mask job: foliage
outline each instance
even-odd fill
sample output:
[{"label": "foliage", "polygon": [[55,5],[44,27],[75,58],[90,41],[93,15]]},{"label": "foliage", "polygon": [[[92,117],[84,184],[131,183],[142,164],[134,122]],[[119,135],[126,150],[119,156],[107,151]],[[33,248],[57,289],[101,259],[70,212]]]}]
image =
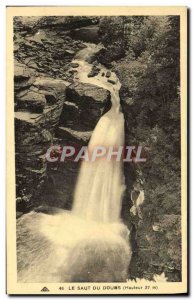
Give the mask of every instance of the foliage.
[{"label": "foliage", "polygon": [[[121,91],[121,96],[122,106],[126,121],[126,145],[141,145],[145,147],[146,151],[147,162],[136,165],[134,167],[138,181],[143,182],[143,188],[145,191],[145,201],[142,208],[143,216],[143,227],[148,217],[151,222],[147,224],[146,233],[150,231],[156,216],[161,215],[164,220],[164,215],[181,215],[181,179],[180,168],[181,164],[180,137],[180,69],[179,24],[179,18],[175,16],[156,17],[152,16],[150,17],[145,17],[137,21],[136,17],[128,17],[125,21],[127,32],[119,35],[123,40],[122,42],[125,46],[126,52],[124,58],[116,62],[113,62],[113,69],[117,74],[122,84]],[[181,252],[180,251],[180,222],[178,222],[178,245],[179,249],[170,247],[166,251],[159,249],[160,265],[174,264],[176,269],[180,269]],[[175,234],[171,227],[170,237],[162,236],[162,242],[165,246],[168,243],[175,243]],[[113,26],[117,26],[117,31],[111,29],[113,42],[121,28],[121,22],[115,21]],[[159,245],[154,241],[155,253]],[[113,27],[111,19],[109,27]],[[106,31],[108,31],[108,24],[106,23]],[[144,238],[145,232],[140,238]],[[110,36],[107,41],[110,42]]]}]

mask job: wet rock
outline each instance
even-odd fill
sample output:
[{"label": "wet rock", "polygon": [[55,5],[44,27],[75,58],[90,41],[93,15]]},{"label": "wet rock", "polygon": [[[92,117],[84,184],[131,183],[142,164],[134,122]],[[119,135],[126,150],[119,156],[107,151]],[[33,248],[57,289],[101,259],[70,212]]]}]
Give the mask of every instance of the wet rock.
[{"label": "wet rock", "polygon": [[111,77],[111,72],[109,71],[106,72],[106,76],[107,78]]},{"label": "wet rock", "polygon": [[112,79],[108,79],[107,81],[112,84],[113,84],[113,85],[117,83],[113,80]]},{"label": "wet rock", "polygon": [[73,69],[68,71],[70,74],[76,74],[77,72],[78,71]]},{"label": "wet rock", "polygon": [[77,82],[71,85],[67,88],[67,97],[72,100],[70,101],[76,103],[82,106],[87,106],[87,105],[91,106],[93,105],[94,106],[101,105],[101,107],[105,105],[106,103],[110,98],[110,93],[109,91],[97,86],[90,84]]},{"label": "wet rock", "polygon": [[70,66],[73,68],[78,68],[79,66],[79,64],[77,63],[70,63]]},{"label": "wet rock", "polygon": [[74,56],[75,55],[75,51],[71,50],[65,50],[64,55],[69,56]]},{"label": "wet rock", "polygon": [[100,70],[101,69],[95,66],[94,65],[92,69],[87,76],[89,77],[93,77],[99,74]]},{"label": "wet rock", "polygon": [[92,66],[96,66],[95,67],[99,65],[98,61],[96,60],[92,63],[94,65]]},{"label": "wet rock", "polygon": [[87,131],[93,130],[101,116],[111,107],[110,95],[109,91],[97,86],[90,84],[77,82],[72,84],[67,88],[66,93],[67,99],[70,103],[74,103],[78,108],[78,114],[76,114],[76,120],[73,125],[79,124],[79,129],[83,129]]}]

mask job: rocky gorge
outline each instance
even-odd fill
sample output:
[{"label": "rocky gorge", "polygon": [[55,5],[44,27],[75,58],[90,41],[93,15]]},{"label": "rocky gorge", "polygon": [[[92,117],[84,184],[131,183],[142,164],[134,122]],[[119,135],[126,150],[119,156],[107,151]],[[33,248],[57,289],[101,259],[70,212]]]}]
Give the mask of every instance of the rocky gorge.
[{"label": "rocky gorge", "polygon": [[[100,117],[110,106],[110,95],[108,91],[89,84],[84,84],[76,82],[73,83],[73,78],[76,73],[77,64],[71,62],[73,58],[78,51],[86,46],[80,41],[73,40],[67,35],[65,30],[62,35],[61,30],[54,26],[54,31],[47,29],[31,29],[29,21],[23,24],[18,21],[17,26],[15,26],[15,47],[14,51],[15,61],[14,67],[15,71],[14,81],[15,93],[16,170],[17,184],[17,207],[19,216],[22,211],[27,211],[36,205],[45,203],[49,205],[57,206],[65,208],[70,207],[72,200],[73,190],[79,166],[75,163],[71,162],[64,163],[65,166],[49,166],[45,159],[45,153],[51,143],[74,143],[80,145],[87,144],[92,132],[92,131]],[[46,195],[42,196],[42,188],[48,192]],[[56,34],[59,29],[60,35]],[[48,185],[47,189],[42,186]],[[35,22],[31,22],[35,26]],[[40,201],[39,197],[43,197]]]},{"label": "rocky gorge", "polygon": [[[132,92],[138,87],[132,79],[139,74],[138,67],[146,69],[142,61],[129,63],[123,48],[116,42],[109,46],[105,45],[99,27],[100,19],[95,17],[63,18],[52,17],[44,18],[18,18],[14,20],[14,87],[15,111],[15,143],[17,214],[18,218],[23,214],[32,210],[48,212],[50,207],[71,209],[74,189],[81,164],[69,160],[62,163],[48,163],[44,154],[51,145],[73,145],[77,147],[87,145],[95,126],[100,118],[111,106],[109,91],[105,89],[92,84],[79,82],[77,75],[77,69],[79,65],[76,58],[79,51],[86,48],[88,43],[96,43],[103,42],[104,45],[89,60],[93,67],[87,75],[92,78],[101,71],[101,76],[105,76],[110,84],[114,84],[111,74],[112,70],[116,72],[122,84],[121,93],[122,109],[125,116],[126,144],[129,144],[135,140],[131,138],[131,133],[135,126],[133,119],[137,119],[136,112],[139,104],[133,100]],[[133,248],[133,256],[130,267],[131,278],[140,277],[151,279],[154,273],[165,272],[169,280],[180,281],[180,216],[179,211],[170,210],[168,214],[163,210],[156,214],[149,213],[147,196],[145,192],[145,201],[140,208],[135,204],[141,190],[147,190],[145,185],[146,179],[142,169],[134,164],[125,164],[124,168],[126,187],[122,207],[122,217],[131,232],[131,241]],[[164,246],[173,243],[179,246],[175,249]],[[101,64],[107,67],[108,71],[102,72]],[[131,84],[125,83],[126,79],[131,77]],[[123,66],[127,66],[126,72]],[[126,74],[129,69],[130,75]]]}]

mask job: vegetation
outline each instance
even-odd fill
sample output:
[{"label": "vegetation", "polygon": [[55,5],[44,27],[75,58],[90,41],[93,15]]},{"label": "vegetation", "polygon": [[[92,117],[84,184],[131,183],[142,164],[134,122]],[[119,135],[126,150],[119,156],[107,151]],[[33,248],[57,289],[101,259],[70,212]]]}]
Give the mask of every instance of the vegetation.
[{"label": "vegetation", "polygon": [[[116,72],[122,84],[121,93],[122,106],[126,121],[126,145],[144,145],[146,152],[147,162],[138,164],[134,166],[136,177],[132,180],[137,180],[145,191],[145,201],[142,208],[143,216],[143,226],[137,231],[141,239],[145,239],[143,236],[152,230],[152,236],[149,236],[149,247],[155,250],[157,257],[155,260],[160,265],[166,266],[166,260],[170,266],[174,264],[176,269],[180,269],[180,216],[181,212],[180,185],[181,179],[180,170],[180,75],[179,18],[175,16],[170,16],[158,17],[150,16],[152,17],[120,17],[102,18],[100,22],[100,29],[101,39],[106,48],[106,54],[108,65],[110,64]],[[162,232],[162,238],[157,238],[156,243],[152,227],[158,217],[160,223],[164,221],[164,228],[172,228],[171,224],[175,218],[175,233],[170,232],[170,237]],[[112,52],[113,47],[124,48],[125,52],[121,52],[119,59],[114,58]],[[173,252],[168,247],[168,243],[172,243],[176,245],[176,251],[175,255],[169,255]],[[163,251],[164,246],[167,250]],[[129,170],[126,166],[126,172]],[[171,216],[166,218],[167,215]]]}]

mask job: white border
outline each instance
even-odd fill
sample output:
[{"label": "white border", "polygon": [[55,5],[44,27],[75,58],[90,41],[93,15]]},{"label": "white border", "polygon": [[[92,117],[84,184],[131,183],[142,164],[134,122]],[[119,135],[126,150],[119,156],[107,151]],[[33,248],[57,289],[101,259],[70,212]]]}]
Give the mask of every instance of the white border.
[{"label": "white border", "polygon": [[[27,0],[23,1],[19,0],[11,0],[13,1],[5,0],[1,0],[0,5],[0,26],[1,30],[0,65],[1,65],[0,80],[1,101],[0,103],[1,107],[0,128],[1,145],[0,150],[0,168],[1,172],[0,185],[1,196],[0,207],[0,231],[1,235],[0,260],[1,270],[0,291],[1,299],[5,299],[6,295],[5,294],[5,160],[6,162],[5,153],[5,101],[6,95],[5,88],[6,84],[5,79],[6,78],[5,73],[6,66],[5,65],[6,60],[5,43],[6,36],[5,21],[5,6],[12,6],[16,5],[25,6],[32,5],[36,6],[41,5],[56,5],[60,6],[69,4],[69,1],[55,0],[32,0],[34,1]],[[190,1],[176,1],[170,0],[168,3],[168,0],[156,1],[147,1],[141,0],[129,1],[118,0],[120,1],[99,0],[91,2],[92,1],[79,1],[71,0],[70,5],[85,5],[94,6],[99,5],[103,6],[112,5],[110,6],[117,5],[123,6],[132,5],[147,5],[151,6],[158,5],[167,5],[174,6],[178,5],[183,6],[185,5],[192,9],[193,6],[193,2],[189,0]],[[191,38],[192,36],[192,25],[190,29],[191,33]],[[193,83],[191,79],[190,86],[193,86]],[[193,111],[193,106],[191,106],[191,114]],[[129,296],[135,299],[140,297],[135,297]],[[191,209],[190,216],[191,216],[193,212]],[[191,181],[191,186],[193,186],[193,182]],[[23,299],[27,298],[27,296],[21,298]],[[192,45],[192,38],[190,40]],[[190,132],[193,132],[191,129]],[[192,148],[191,151],[192,154]]]}]

